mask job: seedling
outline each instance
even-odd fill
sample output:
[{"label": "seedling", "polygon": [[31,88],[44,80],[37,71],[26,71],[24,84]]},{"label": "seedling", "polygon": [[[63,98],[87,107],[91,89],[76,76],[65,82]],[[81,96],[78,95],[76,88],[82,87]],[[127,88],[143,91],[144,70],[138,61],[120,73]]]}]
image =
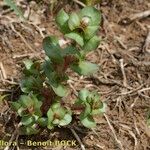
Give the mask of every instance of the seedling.
[{"label": "seedling", "polygon": [[[106,105],[100,101],[100,97],[98,93],[94,91],[91,92],[86,89],[81,90],[78,95],[77,100],[70,99],[70,101],[74,101],[74,104],[70,103],[69,105],[65,101],[68,97],[69,89],[66,84],[69,77],[65,71],[69,68],[80,75],[89,76],[96,72],[99,68],[99,66],[86,60],[86,54],[91,51],[96,49],[100,43],[100,39],[96,34],[98,30],[101,20],[100,12],[96,9],[92,7],[84,7],[81,11],[68,14],[62,9],[56,17],[56,22],[60,30],[64,35],[64,37],[71,40],[70,43],[62,48],[59,43],[59,39],[54,36],[49,36],[43,39],[43,48],[45,52],[46,56],[44,62],[34,61],[28,60],[24,61],[25,67],[23,80],[21,82],[21,86],[22,94],[18,101],[12,102],[12,108],[17,112],[20,117],[21,128],[20,129],[22,134],[34,134],[38,133],[41,129],[47,127],[48,129],[52,129],[56,126],[60,127],[65,126],[71,123],[72,119],[72,115],[75,115],[81,122],[84,126],[88,128],[92,128],[96,126],[96,122],[94,120],[94,115],[101,114],[106,111],[105,110]],[[79,118],[75,110],[78,110],[79,114]]]}]

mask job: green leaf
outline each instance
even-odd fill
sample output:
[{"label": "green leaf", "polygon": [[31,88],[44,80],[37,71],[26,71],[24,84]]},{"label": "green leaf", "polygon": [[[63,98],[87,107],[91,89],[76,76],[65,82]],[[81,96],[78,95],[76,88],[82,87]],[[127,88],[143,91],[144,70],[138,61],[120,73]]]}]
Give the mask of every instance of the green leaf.
[{"label": "green leaf", "polygon": [[100,26],[88,26],[84,31],[84,36],[86,40],[88,40],[92,38],[96,33],[99,27]]},{"label": "green leaf", "polygon": [[[91,98],[92,96],[94,100],[94,102],[98,102],[99,104],[100,100],[99,102],[100,98],[100,94],[99,96],[98,92],[94,91],[90,94]],[[100,104],[101,104],[101,103],[100,102]]]},{"label": "green leaf", "polygon": [[56,118],[57,119],[54,119],[52,123],[55,125],[58,125],[60,122],[60,120]]},{"label": "green leaf", "polygon": [[41,65],[38,61],[34,61],[34,63],[32,60],[26,59],[28,60],[23,61],[25,66],[25,70],[24,68],[23,72],[25,75],[26,76],[31,76],[31,75],[35,77],[37,77],[40,73]]},{"label": "green leaf", "polygon": [[14,109],[15,111],[19,111],[18,110],[21,106],[21,104],[17,102],[11,102],[11,106],[13,110]]},{"label": "green leaf", "polygon": [[43,43],[43,49],[44,49],[46,54],[50,59],[56,63],[64,62],[63,61],[63,57],[61,55],[61,48],[57,42],[56,37],[52,36],[47,36],[49,37],[44,38]]},{"label": "green leaf", "polygon": [[97,49],[97,47],[98,47],[100,42],[100,38],[96,36],[93,37],[88,41],[87,42],[84,46],[83,49],[86,53],[87,52]]},{"label": "green leaf", "polygon": [[86,127],[89,128],[93,128],[97,125],[96,124],[92,116],[87,116],[87,117],[82,119],[81,117],[80,119],[81,123]]},{"label": "green leaf", "polygon": [[4,1],[16,14],[17,15],[22,18],[25,19],[21,10],[18,6],[17,8],[16,2],[15,4],[14,0],[4,0]]},{"label": "green leaf", "polygon": [[21,123],[26,126],[29,125],[35,121],[33,117],[31,116],[25,116],[21,118]]},{"label": "green leaf", "polygon": [[37,122],[40,126],[45,127],[47,126],[48,122],[48,118],[42,117],[38,119]]},{"label": "green leaf", "polygon": [[69,31],[68,22],[69,16],[62,8],[57,15],[56,18],[56,22],[59,28],[63,33],[67,33]]},{"label": "green leaf", "polygon": [[52,88],[57,95],[61,97],[63,97],[67,96],[68,92],[68,89],[64,86],[60,84],[56,87],[52,86]]},{"label": "green leaf", "polygon": [[32,100],[29,96],[25,95],[21,95],[19,100],[20,100],[21,105],[26,108],[27,107],[28,108],[32,106],[34,105],[32,104],[34,104]]},{"label": "green leaf", "polygon": [[64,118],[61,120],[60,121],[59,125],[62,126],[68,125],[72,120],[72,118],[71,114],[67,114],[69,113],[65,114]]},{"label": "green leaf", "polygon": [[78,65],[72,65],[71,68],[76,72],[81,75],[90,75],[95,73],[96,71],[97,73],[98,67],[96,64],[91,63],[87,61],[80,61]]},{"label": "green leaf", "polygon": [[80,114],[80,118],[81,120],[85,118],[89,115],[91,114],[91,108],[90,104],[86,103],[85,108],[85,110]]},{"label": "green leaf", "polygon": [[90,93],[87,89],[82,89],[79,93],[78,98],[79,96],[79,99],[85,102],[86,102],[87,98]]},{"label": "green leaf", "polygon": [[75,41],[81,46],[85,45],[84,44],[84,41],[82,36],[79,34],[75,32],[70,32],[72,33],[65,34],[65,36]]},{"label": "green leaf", "polygon": [[26,69],[29,70],[30,70],[33,64],[34,64],[32,60],[26,59],[28,60],[23,61],[24,64]]},{"label": "green leaf", "polygon": [[86,7],[81,10],[79,14],[80,18],[87,17],[91,18],[90,19],[90,21],[89,25],[92,26],[90,25],[95,26],[99,26],[99,25],[101,21],[101,14],[100,13],[96,8],[89,6],[90,7]]},{"label": "green leaf", "polygon": [[50,60],[46,60],[43,65],[43,68],[47,78],[49,79],[49,84],[56,87],[57,86],[58,86],[57,80],[58,76],[54,70],[52,66],[52,64]]},{"label": "green leaf", "polygon": [[68,21],[68,25],[71,31],[79,27],[80,23],[80,19],[78,15],[76,14],[78,13],[73,12],[70,16]]},{"label": "green leaf", "polygon": [[64,56],[78,54],[79,56],[79,52],[75,47],[71,46],[70,46],[66,47],[66,48],[62,50],[62,55],[64,58]]},{"label": "green leaf", "polygon": [[53,103],[51,107],[53,111],[54,111],[60,108],[61,106],[60,102],[57,102]]},{"label": "green leaf", "polygon": [[53,109],[53,110],[55,117],[54,116],[55,120],[57,118],[58,120],[58,117],[60,121],[65,115],[66,111],[66,109],[61,106],[62,107],[56,108],[58,109]]},{"label": "green leaf", "polygon": [[93,109],[91,113],[93,115],[102,114],[106,112],[106,107],[107,107],[106,103],[103,103],[102,108],[101,106],[97,109]]},{"label": "green leaf", "polygon": [[23,107],[20,107],[17,111],[18,115],[21,116],[27,116],[28,114],[28,112],[26,112],[27,109]]},{"label": "green leaf", "polygon": [[79,99],[76,99],[75,103],[73,103],[77,106],[82,106],[80,105],[84,104],[83,100]]},{"label": "green leaf", "polygon": [[40,107],[41,109],[42,103],[40,100],[39,103],[38,101],[35,105],[34,103],[34,114],[40,117],[42,116],[42,113]]},{"label": "green leaf", "polygon": [[41,108],[42,104],[43,103],[39,100],[37,98],[35,95],[31,94],[30,96],[32,100],[34,109],[34,115],[38,116],[38,117],[42,116]]},{"label": "green leaf", "polygon": [[6,97],[10,94],[6,94],[4,95],[0,95],[0,105],[2,103],[5,98]]},{"label": "green leaf", "polygon": [[37,124],[34,124],[31,126],[24,127],[26,128],[25,133],[26,135],[30,135],[37,134],[39,131],[39,129],[36,129]]},{"label": "green leaf", "polygon": [[39,90],[42,86],[42,81],[40,77],[36,77],[30,76],[29,77],[25,77],[21,82],[20,84],[22,92],[26,93],[30,93],[32,91],[39,91]]},{"label": "green leaf", "polygon": [[54,118],[54,113],[51,108],[50,108],[47,113],[48,121],[47,127],[50,129],[54,128],[53,127],[53,126],[52,122]]}]

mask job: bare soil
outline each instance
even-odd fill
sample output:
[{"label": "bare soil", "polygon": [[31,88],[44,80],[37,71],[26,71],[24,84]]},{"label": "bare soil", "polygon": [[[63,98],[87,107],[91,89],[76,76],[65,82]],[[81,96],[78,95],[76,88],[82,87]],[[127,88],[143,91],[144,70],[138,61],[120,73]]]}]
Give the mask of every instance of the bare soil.
[{"label": "bare soil", "polygon": [[[102,0],[102,2],[96,6],[102,13],[102,24],[99,33],[102,39],[101,43],[98,49],[92,53],[88,54],[87,59],[100,65],[100,69],[98,73],[90,77],[85,77],[81,78],[75,74],[70,73],[70,77],[73,81],[70,88],[74,87],[71,92],[78,91],[83,87],[97,90],[101,95],[101,100],[107,104],[107,111],[104,116],[96,117],[97,125],[95,131],[88,130],[80,126],[74,129],[87,150],[150,150],[150,130],[146,123],[147,116],[150,109],[150,41],[147,40],[150,32],[150,15],[139,17],[145,11],[150,11],[150,0]],[[29,17],[29,21],[25,22],[21,22],[19,18],[0,1],[0,94],[8,92],[14,95],[18,95],[18,84],[22,74],[23,62],[26,58],[35,59],[42,59],[44,57],[44,53],[42,49],[42,43],[43,35],[58,35],[61,39],[62,35],[58,30],[55,24],[54,18],[56,14],[62,7],[68,11],[75,11],[82,7],[73,2],[61,1],[57,3],[52,11],[49,10],[47,2],[42,1],[30,2],[19,0],[17,0],[18,3]],[[14,115],[8,106],[7,101],[6,101],[0,105],[0,109],[1,114],[0,119],[1,132],[0,139],[9,140],[13,134],[15,128],[12,124],[16,123],[13,121]],[[41,140],[76,140],[70,129],[66,128],[61,129],[56,129],[53,131],[46,130],[36,136],[18,136],[19,141],[30,139],[38,141]],[[53,149],[61,150],[65,149],[70,150],[76,150],[81,149],[78,143],[76,147],[62,147],[48,148],[49,150]],[[45,149],[47,148],[36,147],[28,148],[20,145],[20,149]],[[137,15],[134,19],[133,15]]]}]

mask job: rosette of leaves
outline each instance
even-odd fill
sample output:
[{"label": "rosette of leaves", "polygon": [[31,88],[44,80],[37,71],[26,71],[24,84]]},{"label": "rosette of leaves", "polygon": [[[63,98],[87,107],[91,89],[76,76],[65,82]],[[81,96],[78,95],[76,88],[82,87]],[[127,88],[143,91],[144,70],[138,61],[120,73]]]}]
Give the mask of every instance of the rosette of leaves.
[{"label": "rosette of leaves", "polygon": [[76,12],[71,13],[70,15],[66,13],[63,9],[59,12],[56,18],[56,22],[59,28],[65,35],[67,37],[72,39],[81,46],[82,49],[86,51],[90,51],[94,49],[96,49],[99,44],[100,40],[96,35],[97,32],[101,21],[101,17],[100,13],[96,8],[92,7],[85,7],[80,11],[76,13]]},{"label": "rosette of leaves", "polygon": [[81,75],[90,75],[94,73],[98,70],[98,66],[97,65],[87,61],[85,61],[85,55],[89,52],[96,49],[98,46],[100,42],[100,39],[96,34],[98,30],[101,20],[101,15],[99,11],[96,8],[92,7],[89,6],[84,8],[80,11],[71,13],[70,15],[66,13],[63,9],[59,12],[56,18],[56,22],[60,30],[65,36],[66,37],[71,39],[78,45],[79,49],[80,56],[78,57],[79,61],[71,65],[71,68],[76,72]]},{"label": "rosette of leaves", "polygon": [[42,102],[38,100],[36,96],[32,94],[28,95],[21,95],[19,100],[16,102],[12,102],[11,105],[13,109],[17,112],[21,119],[20,123],[22,124],[21,128],[20,128],[22,133],[25,134],[34,134],[38,133],[39,130],[38,125],[38,120],[42,117],[42,113],[40,109],[42,104]]},{"label": "rosette of leaves", "polygon": [[69,124],[72,120],[72,116],[70,115],[72,115],[71,111],[65,108],[61,105],[59,101],[55,101],[57,102],[54,102],[50,108],[47,113],[48,121],[48,125],[46,126],[50,129],[52,129],[56,126],[65,126]]},{"label": "rosette of leaves", "polygon": [[84,106],[84,110],[81,112],[80,116],[80,120],[83,125],[88,128],[92,128],[96,126],[96,124],[94,120],[93,116],[98,114],[102,114],[104,113],[106,108],[106,104],[101,102],[100,99],[100,97],[98,93],[96,92],[90,92],[86,89],[84,89],[79,92],[78,99],[75,104],[78,106],[79,104],[79,106],[83,105]]}]

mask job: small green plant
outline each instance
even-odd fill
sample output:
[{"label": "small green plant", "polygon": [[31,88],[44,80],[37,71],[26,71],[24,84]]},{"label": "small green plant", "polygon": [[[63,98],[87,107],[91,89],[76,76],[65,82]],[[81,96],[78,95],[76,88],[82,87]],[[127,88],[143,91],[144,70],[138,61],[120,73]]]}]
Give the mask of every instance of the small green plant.
[{"label": "small green plant", "polygon": [[[100,101],[100,96],[96,91],[91,92],[86,89],[82,89],[79,93],[77,98],[72,105],[73,100],[71,98],[69,104],[64,101],[68,98],[69,89],[66,84],[69,77],[68,76],[66,70],[69,68],[80,75],[91,75],[98,70],[99,66],[90,62],[86,60],[86,54],[91,51],[96,49],[100,43],[100,39],[96,34],[98,30],[101,20],[100,12],[96,9],[92,7],[87,7],[76,13],[67,14],[62,8],[56,17],[56,22],[60,30],[64,35],[64,37],[71,39],[71,42],[67,45],[62,47],[60,46],[58,38],[54,36],[49,36],[43,39],[43,48],[45,51],[46,56],[44,62],[28,60],[24,61],[25,66],[24,73],[24,77],[21,83],[21,89],[23,94],[20,96],[19,100],[11,103],[12,108],[16,111],[20,117],[21,128],[20,129],[21,133],[29,135],[38,133],[41,129],[47,127],[48,129],[52,129],[56,126],[60,127],[65,126],[71,123],[72,119],[72,115],[77,116],[83,125],[88,128],[92,128],[96,126],[93,116],[98,114],[102,114],[105,110],[106,105]],[[80,113],[79,118],[76,112],[77,111]]]}]

